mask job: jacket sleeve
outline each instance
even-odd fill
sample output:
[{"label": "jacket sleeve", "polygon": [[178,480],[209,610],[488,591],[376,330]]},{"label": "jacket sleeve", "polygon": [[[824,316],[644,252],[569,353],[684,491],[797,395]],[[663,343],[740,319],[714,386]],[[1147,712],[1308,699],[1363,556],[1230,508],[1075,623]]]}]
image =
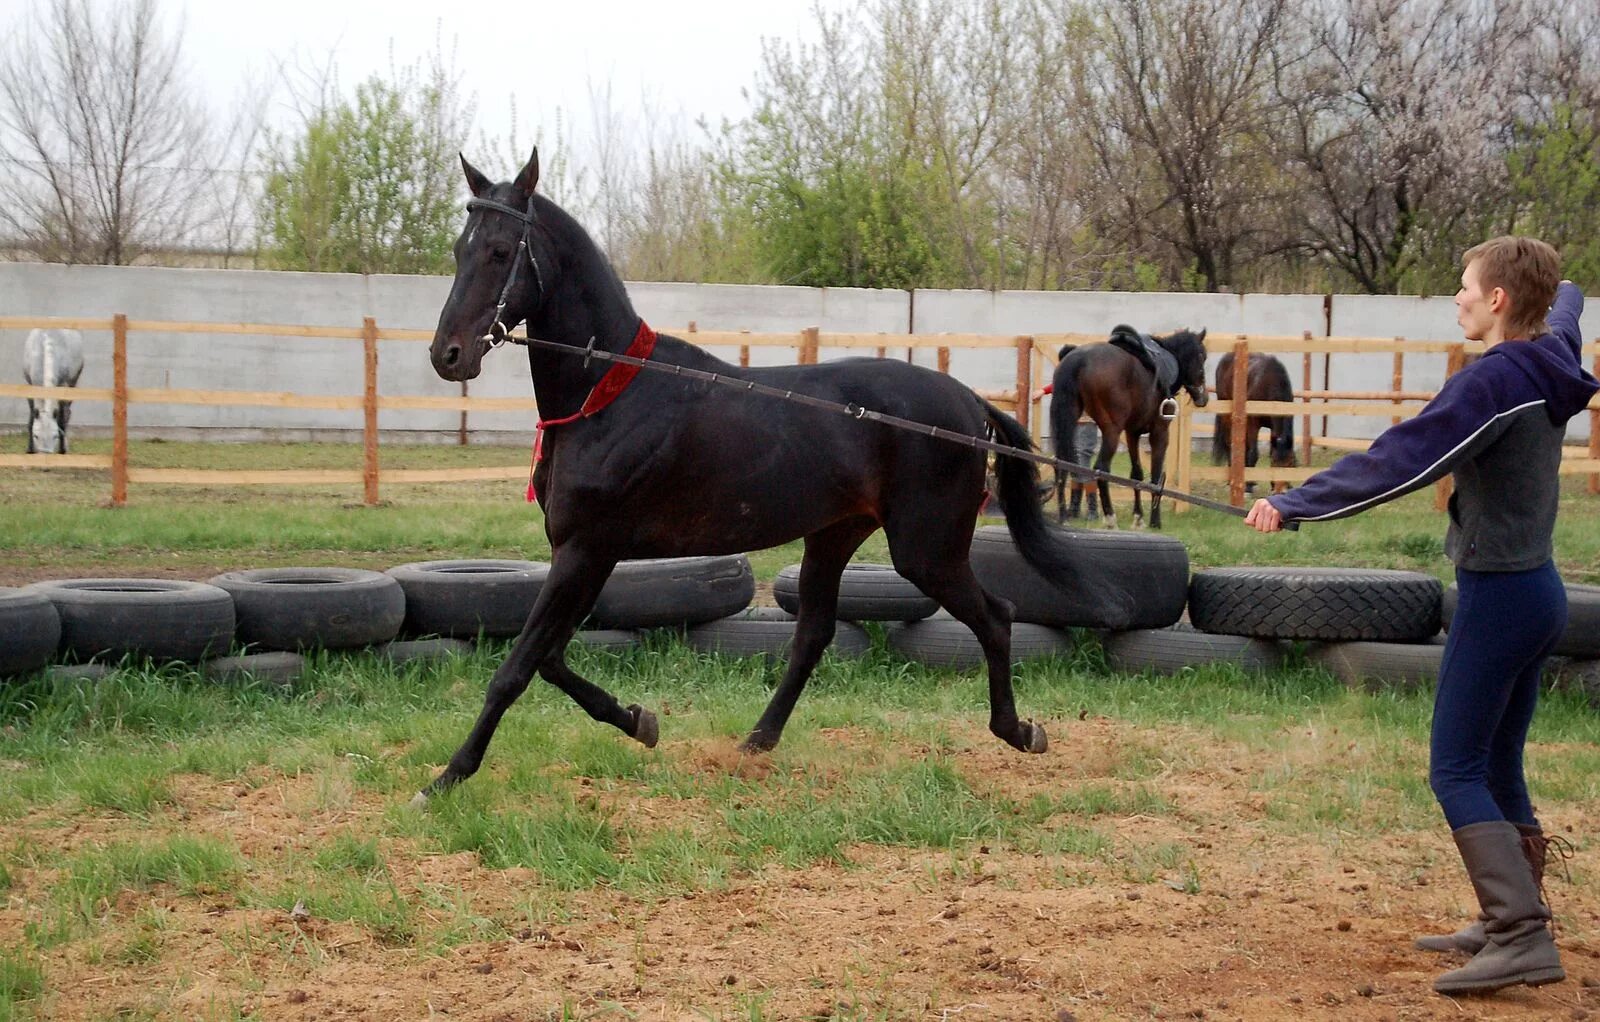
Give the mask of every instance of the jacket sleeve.
[{"label": "jacket sleeve", "polygon": [[1584,306],[1584,299],[1581,289],[1573,283],[1565,282],[1559,286],[1556,298],[1547,316],[1550,332],[1564,341],[1581,360],[1582,337],[1579,322]]},{"label": "jacket sleeve", "polygon": [[1509,424],[1511,418],[1498,405],[1492,374],[1468,371],[1454,375],[1419,414],[1384,431],[1365,452],[1349,453],[1293,490],[1267,498],[1286,520],[1314,521],[1342,518],[1409,493],[1443,477],[1454,465],[1470,457],[1494,441]]}]

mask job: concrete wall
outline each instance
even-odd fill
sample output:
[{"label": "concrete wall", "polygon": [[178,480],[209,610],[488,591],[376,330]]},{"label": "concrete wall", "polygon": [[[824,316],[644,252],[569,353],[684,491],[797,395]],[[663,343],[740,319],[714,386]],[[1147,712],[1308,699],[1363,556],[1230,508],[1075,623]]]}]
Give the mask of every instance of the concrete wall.
[{"label": "concrete wall", "polygon": [[[628,287],[640,314],[657,327],[792,333],[813,325],[825,331],[1016,334],[1075,332],[1105,333],[1121,322],[1160,334],[1179,327],[1274,335],[1329,332],[1322,296],[1073,292],[883,291],[636,282]],[[121,312],[133,319],[358,327],[367,315],[386,328],[433,330],[450,278],[0,263],[0,315],[106,317]],[[362,388],[362,346],[355,340],[136,333],[129,341],[129,386],[359,395]],[[136,405],[129,409],[134,434],[307,437],[347,436],[361,428],[360,411]],[[1332,335],[1458,340],[1450,298],[1332,297]],[[380,342],[379,393],[391,395],[458,395],[461,386],[440,380],[429,367],[423,342]],[[1389,389],[1392,358],[1341,354],[1331,357],[1327,379],[1318,356],[1312,385],[1354,390]],[[951,373],[980,390],[1013,387],[1016,355],[1010,349],[952,351]],[[507,347],[491,354],[469,393],[483,397],[528,397],[532,392],[522,352]],[[454,411],[390,411],[380,415],[380,427],[422,439],[453,438],[461,417]],[[478,441],[525,440],[534,418],[527,412],[473,413],[469,421]],[[85,387],[111,386],[110,331],[85,332]],[[1406,389],[1435,390],[1443,377],[1444,355],[1417,355],[1406,360]],[[21,383],[22,331],[0,331],[0,383]],[[73,424],[93,431],[110,426],[110,406],[84,401],[73,408]],[[1344,436],[1375,436],[1388,419],[1332,419],[1330,432]],[[25,401],[0,397],[0,429],[21,429],[26,419]],[[759,364],[792,363],[793,348],[754,348],[751,360]],[[1291,378],[1300,386],[1301,360],[1288,355]],[[1574,421],[1573,437],[1587,436],[1587,418]],[[822,359],[861,353],[823,348]],[[918,351],[918,362],[932,364],[932,349]],[[736,349],[711,349],[732,360]]]}]

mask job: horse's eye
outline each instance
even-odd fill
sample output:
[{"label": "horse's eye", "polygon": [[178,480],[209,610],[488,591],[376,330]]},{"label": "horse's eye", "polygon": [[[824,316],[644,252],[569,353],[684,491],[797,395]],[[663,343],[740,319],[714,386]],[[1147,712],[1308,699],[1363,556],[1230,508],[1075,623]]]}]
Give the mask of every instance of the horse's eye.
[{"label": "horse's eye", "polygon": [[490,259],[495,262],[503,262],[510,258],[510,252],[509,248],[496,246],[490,250]]}]

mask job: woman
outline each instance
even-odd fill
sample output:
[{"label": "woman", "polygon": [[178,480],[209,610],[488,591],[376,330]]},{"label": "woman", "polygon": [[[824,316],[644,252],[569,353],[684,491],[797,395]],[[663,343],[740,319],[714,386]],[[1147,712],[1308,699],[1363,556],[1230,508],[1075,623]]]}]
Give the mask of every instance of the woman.
[{"label": "woman", "polygon": [[1460,597],[1441,663],[1430,744],[1430,786],[1439,800],[1480,904],[1480,921],[1453,935],[1420,939],[1423,948],[1473,952],[1472,961],[1435,979],[1434,990],[1451,994],[1488,992],[1516,984],[1540,985],[1565,979],[1540,890],[1546,842],[1527,793],[1522,753],[1538,694],[1541,667],[1566,626],[1566,592],[1552,560],[1562,446],[1567,420],[1586,406],[1600,384],[1582,368],[1579,323],[1584,298],[1570,281],[1559,281],[1559,258],[1551,246],[1530,238],[1500,236],[1465,252],[1456,307],[1465,338],[1489,344],[1488,354],[1451,377],[1419,415],[1384,432],[1365,453],[1348,455],[1292,491],[1254,502],[1245,523],[1263,532],[1277,531],[1284,521],[1314,521],[1345,517],[1417,489],[1451,472],[1455,483],[1445,548],[1456,569]]}]

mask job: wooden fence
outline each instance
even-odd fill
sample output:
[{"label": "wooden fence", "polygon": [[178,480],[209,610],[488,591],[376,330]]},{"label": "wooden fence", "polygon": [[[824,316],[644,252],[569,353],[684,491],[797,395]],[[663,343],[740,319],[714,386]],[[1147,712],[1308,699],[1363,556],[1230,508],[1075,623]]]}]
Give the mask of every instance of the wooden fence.
[{"label": "wooden fence", "polygon": [[[217,486],[289,484],[362,485],[365,503],[377,504],[381,485],[526,478],[526,460],[514,465],[457,469],[385,470],[380,466],[378,412],[403,409],[502,411],[538,411],[534,398],[486,398],[466,396],[380,395],[377,390],[379,341],[431,342],[433,331],[380,328],[369,316],[359,328],[314,326],[142,321],[119,314],[111,318],[0,317],[0,330],[55,328],[112,332],[113,386],[109,388],[0,385],[0,397],[110,402],[112,409],[112,453],[108,455],[0,455],[0,468],[85,468],[110,470],[112,506],[125,505],[130,483]],[[194,469],[148,469],[129,464],[127,410],[132,403],[349,410],[362,412],[364,447],[362,470],[223,471]],[[128,339],[136,333],[192,333],[330,339],[361,342],[365,353],[363,393],[344,395],[303,395],[287,392],[128,387]],[[738,331],[699,331],[692,322],[686,330],[664,330],[706,347],[738,347],[740,365],[749,365],[751,347],[795,348],[797,364],[815,364],[821,348],[872,349],[880,357],[904,349],[909,360],[916,349],[934,349],[939,371],[948,372],[952,348],[1007,349],[1016,353],[1017,386],[1012,390],[984,392],[986,397],[1015,412],[1026,428],[1032,404],[1017,396],[1030,394],[1036,338],[1025,336],[824,333],[815,328],[785,334],[760,334]]]},{"label": "wooden fence", "polygon": [[[0,385],[0,396],[111,402],[113,447],[110,456],[0,455],[0,468],[89,468],[110,470],[112,505],[125,505],[129,484],[228,485],[313,484],[362,485],[365,503],[377,504],[381,485],[524,478],[527,464],[459,469],[382,470],[379,449],[379,411],[414,409],[480,411],[538,410],[534,399],[457,396],[385,395],[378,394],[378,341],[431,342],[432,331],[383,329],[369,316],[360,328],[129,320],[120,314],[110,318],[0,317],[0,330],[56,328],[111,331],[113,338],[113,386],[109,388],[60,388]],[[1201,412],[1182,396],[1169,450],[1175,462],[1167,472],[1174,488],[1189,491],[1195,481],[1225,481],[1232,504],[1243,505],[1245,482],[1301,481],[1315,471],[1308,467],[1312,446],[1363,451],[1371,441],[1327,435],[1327,419],[1336,416],[1388,416],[1393,423],[1416,414],[1433,393],[1403,389],[1406,354],[1446,353],[1447,375],[1460,369],[1467,354],[1484,348],[1474,343],[1365,338],[1314,338],[1307,332],[1299,336],[1207,335],[1208,352],[1234,352],[1234,393],[1244,394],[1249,353],[1302,354],[1302,387],[1292,402],[1245,402],[1245,413],[1232,418],[1232,461],[1226,468],[1193,465],[1194,414],[1230,414],[1235,402],[1214,400]],[[362,412],[364,451],[362,470],[219,471],[194,469],[143,469],[128,463],[127,406],[141,403],[349,410]],[[360,341],[365,354],[363,393],[346,395],[303,395],[285,392],[128,387],[128,336],[139,332],[256,335]],[[815,327],[788,334],[700,330],[691,322],[685,330],[664,330],[706,347],[739,348],[739,364],[748,366],[752,347],[794,348],[797,364],[815,364],[822,348],[870,349],[880,358],[904,350],[909,361],[918,349],[934,349],[938,371],[948,372],[951,349],[1007,349],[1015,352],[1015,388],[979,393],[1012,412],[1030,432],[1040,397],[1034,383],[1047,380],[1060,345],[1104,342],[1103,334],[1066,333],[1031,335],[824,333]],[[1300,417],[1301,468],[1244,467],[1245,414],[1290,414]],[[1392,353],[1394,365],[1391,390],[1367,392],[1316,390],[1311,387],[1313,355]],[[1560,466],[1564,474],[1589,474],[1589,492],[1600,493],[1600,397],[1591,403],[1588,455],[1569,455]],[[1600,376],[1600,344],[1592,342],[1584,347]],[[1310,421],[1320,415],[1323,435],[1313,437]],[[1448,478],[1440,483],[1440,501],[1448,494]]]}]

